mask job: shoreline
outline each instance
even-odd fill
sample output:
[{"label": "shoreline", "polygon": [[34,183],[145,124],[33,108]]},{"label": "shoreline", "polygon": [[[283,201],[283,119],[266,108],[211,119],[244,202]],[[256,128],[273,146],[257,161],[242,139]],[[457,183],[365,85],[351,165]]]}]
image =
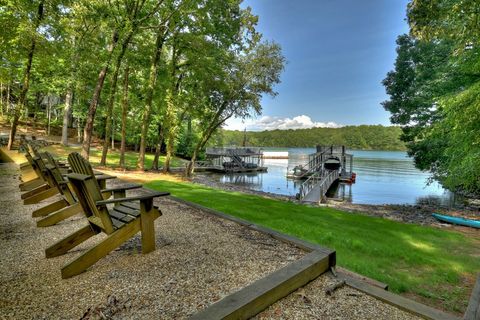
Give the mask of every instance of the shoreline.
[{"label": "shoreline", "polygon": [[[475,230],[471,228],[453,225],[441,222],[432,217],[432,213],[436,212],[439,213],[471,219],[480,220],[480,209],[478,204],[474,203],[464,207],[449,208],[445,206],[439,206],[427,204],[356,204],[330,199],[326,204],[319,204],[320,207],[330,207],[346,212],[378,217],[401,222],[421,225],[425,225],[443,228],[455,229],[460,231]],[[197,173],[194,177],[188,180],[190,182],[226,191],[237,192],[259,196],[272,199],[300,203],[295,197],[254,190],[245,187],[227,183],[220,183],[212,179],[206,174],[201,174]],[[309,204],[304,205],[309,206]]]}]

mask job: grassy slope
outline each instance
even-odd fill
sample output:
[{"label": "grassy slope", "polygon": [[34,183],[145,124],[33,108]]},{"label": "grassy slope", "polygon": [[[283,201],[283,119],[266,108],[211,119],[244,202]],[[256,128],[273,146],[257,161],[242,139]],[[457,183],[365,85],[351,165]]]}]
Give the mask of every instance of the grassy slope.
[{"label": "grassy slope", "polygon": [[319,208],[309,207],[282,201],[267,199],[263,197],[213,189],[193,184],[168,181],[149,182],[148,187],[159,190],[167,190],[176,196],[253,222],[336,250],[339,265],[389,284],[392,291],[409,295],[414,294],[426,303],[441,307],[446,310],[456,312],[463,312],[466,307],[471,288],[464,287],[466,282],[471,283],[480,268],[480,260],[477,255],[480,250],[480,243],[457,232],[445,231],[434,228],[396,222],[384,219],[348,213],[325,207]]},{"label": "grassy slope", "polygon": [[[80,152],[82,147],[67,147],[59,145],[52,145],[44,149],[65,160],[69,153],[74,152]],[[107,167],[118,167],[119,162],[120,154],[118,150],[109,150],[107,157]],[[138,158],[138,153],[136,152],[129,151],[125,153],[125,161],[126,167],[132,169],[136,167],[136,163]],[[92,148],[90,152],[90,162],[94,165],[98,165],[101,159],[102,150],[98,149]],[[145,168],[150,169],[154,158],[154,154],[146,154],[145,163]],[[181,159],[177,158],[173,158],[172,165],[174,167],[184,167],[184,163]],[[165,160],[165,156],[160,156],[159,162],[159,166],[162,166]]]}]

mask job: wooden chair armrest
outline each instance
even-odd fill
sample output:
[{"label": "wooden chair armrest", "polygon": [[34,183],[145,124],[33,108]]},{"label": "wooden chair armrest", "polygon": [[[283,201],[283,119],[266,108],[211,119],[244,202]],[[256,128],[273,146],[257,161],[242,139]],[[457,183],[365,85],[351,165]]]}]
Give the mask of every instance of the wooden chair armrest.
[{"label": "wooden chair armrest", "polygon": [[136,201],[149,200],[153,198],[163,196],[167,196],[171,194],[168,192],[156,192],[156,191],[148,194],[142,195],[123,198],[117,198],[98,201],[95,203],[98,205],[115,204],[113,203],[125,202]]},{"label": "wooden chair armrest", "polygon": [[89,175],[80,174],[76,173],[71,173],[67,175],[66,174],[67,178],[77,180],[86,180],[92,177]]},{"label": "wooden chair armrest", "polygon": [[104,192],[113,192],[118,191],[135,189],[140,188],[143,186],[139,184],[130,184],[128,185],[118,186],[116,187],[108,188],[101,190],[102,194]]},{"label": "wooden chair armrest", "polygon": [[99,174],[101,175],[95,175],[95,177],[97,180],[101,180],[114,179],[118,177],[114,176],[103,174]]}]

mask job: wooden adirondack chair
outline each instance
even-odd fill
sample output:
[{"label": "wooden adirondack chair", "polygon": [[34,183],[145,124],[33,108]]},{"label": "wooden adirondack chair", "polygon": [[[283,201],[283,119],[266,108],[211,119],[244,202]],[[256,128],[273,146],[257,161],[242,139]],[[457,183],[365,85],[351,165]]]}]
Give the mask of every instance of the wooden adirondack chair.
[{"label": "wooden adirondack chair", "polygon": [[[62,268],[62,278],[68,278],[81,273],[140,231],[142,238],[142,252],[147,253],[155,250],[154,220],[161,216],[161,211],[153,205],[153,198],[169,195],[169,192],[158,192],[150,191],[150,194],[131,197],[115,198],[104,200],[98,184],[95,179],[94,175],[88,174],[70,173],[68,178],[88,221],[88,225],[46,249],[46,258],[62,255],[91,237],[102,232],[108,234],[107,238]],[[91,171],[90,164],[77,153],[69,155],[68,159],[71,166]],[[112,203],[114,207],[109,207]]]},{"label": "wooden adirondack chair", "polygon": [[[53,225],[76,214],[83,212],[81,205],[77,201],[77,199],[68,181],[61,172],[56,162],[53,164],[46,164],[47,173],[54,182],[62,197],[62,199],[56,201],[32,212],[32,217],[46,217],[37,221],[37,227],[45,227]],[[95,178],[102,183],[99,184],[104,188],[101,191],[104,199],[108,199],[111,195],[118,196],[117,193],[124,194],[126,190],[141,188],[141,185],[135,184],[125,185],[115,188],[105,189],[104,186],[104,181],[114,177],[106,175],[96,175]]]},{"label": "wooden adirondack chair", "polygon": [[45,217],[37,221],[37,227],[46,227],[57,223],[69,217],[82,212],[81,206],[77,203],[76,198],[70,187],[68,182],[61,173],[56,166],[49,164],[46,167],[46,173],[54,182],[62,198],[32,212],[32,217]]},{"label": "wooden adirondack chair", "polygon": [[29,161],[32,161],[32,166],[37,174],[45,183],[41,186],[26,192],[21,195],[21,197],[24,201],[24,204],[35,204],[41,201],[56,195],[60,192],[57,187],[53,179],[47,174],[47,170],[44,162],[40,155],[33,157],[27,152],[26,156]]},{"label": "wooden adirondack chair", "polygon": [[30,191],[41,186],[45,186],[45,181],[42,177],[41,173],[40,173],[38,168],[34,162],[33,158],[28,149],[25,149],[25,156],[27,160],[28,164],[28,168],[25,166],[20,179],[22,181],[19,186],[21,191]]}]

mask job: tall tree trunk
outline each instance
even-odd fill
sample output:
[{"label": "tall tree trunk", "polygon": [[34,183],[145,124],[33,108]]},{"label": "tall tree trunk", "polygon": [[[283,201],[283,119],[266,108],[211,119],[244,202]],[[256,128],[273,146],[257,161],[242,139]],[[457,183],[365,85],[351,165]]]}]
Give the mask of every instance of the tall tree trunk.
[{"label": "tall tree trunk", "polygon": [[116,118],[112,117],[112,124],[111,141],[111,149],[114,150],[115,148],[115,119]]},{"label": "tall tree trunk", "polygon": [[32,36],[31,43],[27,58],[27,62],[23,77],[23,83],[21,91],[19,97],[18,104],[15,109],[10,131],[8,144],[7,146],[8,150],[11,150],[14,142],[18,124],[20,113],[21,108],[25,106],[26,102],[26,99],[29,87],[31,72],[32,63],[36,45],[36,32],[43,18],[44,14],[44,2],[43,0],[39,2],[37,13],[36,20],[34,24],[34,35]]},{"label": "tall tree trunk", "polygon": [[10,84],[7,84],[7,94],[6,101],[7,99],[6,103],[7,103],[6,111],[7,115],[10,111]]},{"label": "tall tree trunk", "polygon": [[81,119],[80,117],[77,117],[77,142],[80,143],[82,142],[82,138]]},{"label": "tall tree trunk", "polygon": [[0,110],[2,118],[4,114],[4,103],[3,86],[3,82],[0,82]]},{"label": "tall tree trunk", "polygon": [[51,96],[48,96],[47,109],[47,136],[50,136],[51,130]]},{"label": "tall tree trunk", "polygon": [[228,119],[234,114],[232,112],[228,117],[220,118],[227,105],[225,101],[216,113],[206,130],[202,132],[202,135],[200,140],[197,144],[192,155],[192,157],[186,169],[186,176],[191,176],[194,171],[194,164],[199,152],[203,149],[210,138],[215,131]]},{"label": "tall tree trunk", "polygon": [[64,109],[63,120],[62,134],[61,143],[62,145],[67,146],[68,144],[68,128],[70,115],[72,111],[73,91],[72,85],[69,85],[68,89],[67,90],[65,101],[65,105]]},{"label": "tall tree trunk", "polygon": [[[68,144],[68,129],[71,124],[72,120],[73,106],[73,100],[74,90],[76,82],[76,71],[78,63],[79,55],[78,51],[75,51],[72,57],[72,62],[70,66],[70,78],[67,83],[65,103],[63,118],[62,136],[61,140],[61,144],[67,146]],[[73,46],[76,47],[77,42],[77,38],[75,36],[72,41]]]},{"label": "tall tree trunk", "polygon": [[175,138],[176,130],[176,110],[174,102],[174,95],[172,90],[167,90],[167,98],[165,118],[166,135],[166,153],[165,162],[163,168],[163,172],[166,173],[170,171],[170,166],[174,151]]},{"label": "tall tree trunk", "polygon": [[156,84],[158,71],[158,65],[161,57],[162,49],[166,34],[165,28],[160,28],[157,33],[156,43],[154,56],[151,63],[148,85],[147,89],[145,105],[142,122],[141,135],[139,155],[138,159],[137,166],[140,170],[144,170],[145,156],[146,142],[151,111],[153,98],[154,90]]},{"label": "tall tree trunk", "polygon": [[117,57],[113,74],[108,103],[106,117],[105,136],[100,164],[105,165],[107,156],[111,130],[112,126],[113,106],[114,108],[115,97],[117,86],[118,76],[123,58],[134,33],[134,29],[132,29],[127,35],[122,42],[121,49]]},{"label": "tall tree trunk", "polygon": [[85,125],[84,130],[84,135],[81,154],[84,158],[88,160],[93,129],[94,119],[100,96],[104,84],[105,78],[109,68],[113,52],[118,42],[119,36],[116,29],[113,33],[111,43],[107,49],[108,55],[107,60],[104,65],[100,71],[98,76],[96,85],[89,108]]},{"label": "tall tree trunk", "polygon": [[127,120],[128,106],[129,98],[128,100],[129,84],[129,67],[128,64],[125,68],[124,78],[122,106],[121,132],[121,136],[120,159],[119,164],[123,169],[125,166],[125,159],[126,137],[126,132]]},{"label": "tall tree trunk", "polygon": [[207,129],[207,131],[203,133],[201,138],[199,142],[197,144],[194,150],[191,158],[190,161],[187,166],[186,171],[186,176],[190,176],[193,174],[194,170],[194,165],[197,157],[201,149],[202,150],[203,149],[205,145],[208,141],[215,130],[218,126],[214,126],[216,127],[211,127]]},{"label": "tall tree trunk", "polygon": [[158,124],[158,133],[157,142],[154,159],[152,163],[152,169],[154,170],[158,170],[159,166],[159,159],[161,151],[161,149],[163,141],[163,126],[160,124]]}]

